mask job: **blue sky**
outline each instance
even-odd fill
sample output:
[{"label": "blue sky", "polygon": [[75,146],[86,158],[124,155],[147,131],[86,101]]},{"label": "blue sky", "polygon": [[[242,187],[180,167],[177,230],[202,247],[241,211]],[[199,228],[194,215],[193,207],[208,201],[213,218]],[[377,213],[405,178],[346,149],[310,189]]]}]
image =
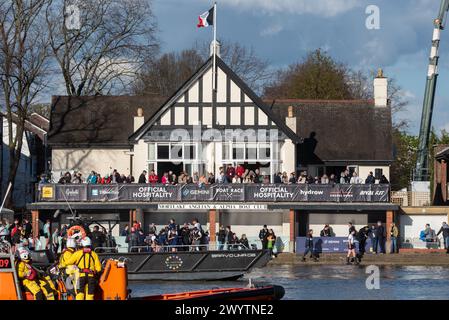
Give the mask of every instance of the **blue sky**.
[{"label": "blue sky", "polygon": [[[357,69],[371,70],[383,67],[386,75],[396,79],[410,103],[407,111],[398,116],[410,120],[410,133],[418,133],[421,109],[433,28],[433,19],[437,16],[440,0],[236,0],[217,0],[218,5],[217,16],[218,37],[222,39],[236,41],[254,48],[262,58],[268,59],[273,68],[282,67],[299,60],[309,51],[320,47],[324,49],[337,60]],[[153,0],[154,10],[158,22],[163,51],[181,50],[192,46],[195,41],[211,40],[213,28],[197,29],[196,24],[198,15],[209,9],[213,2],[206,0]],[[440,54],[440,74],[432,125],[438,130],[445,128],[449,131],[449,90],[445,87],[449,80],[449,30],[443,30]],[[365,26],[365,21],[368,16],[365,12],[367,5],[377,5],[380,10],[380,30],[368,30]]]}]

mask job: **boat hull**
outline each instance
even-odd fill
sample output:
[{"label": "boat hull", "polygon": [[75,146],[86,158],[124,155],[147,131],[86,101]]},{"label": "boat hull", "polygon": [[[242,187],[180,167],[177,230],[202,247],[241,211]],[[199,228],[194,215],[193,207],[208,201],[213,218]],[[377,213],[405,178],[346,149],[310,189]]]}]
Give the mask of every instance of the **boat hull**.
[{"label": "boat hull", "polygon": [[260,268],[265,266],[271,258],[268,250],[237,250],[235,251],[199,251],[148,253],[103,253],[99,254],[101,259],[117,259],[126,260],[128,268],[128,279],[140,281],[151,280],[171,280],[175,281],[182,280],[235,280],[242,276],[254,268]]}]

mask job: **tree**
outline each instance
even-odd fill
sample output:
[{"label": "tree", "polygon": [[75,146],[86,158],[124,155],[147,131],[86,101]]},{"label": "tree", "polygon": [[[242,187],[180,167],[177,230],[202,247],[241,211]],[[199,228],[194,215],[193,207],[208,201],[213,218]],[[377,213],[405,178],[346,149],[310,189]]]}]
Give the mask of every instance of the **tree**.
[{"label": "tree", "polygon": [[319,49],[309,53],[302,62],[292,64],[287,69],[278,71],[275,80],[264,88],[264,97],[271,99],[279,99],[283,98],[298,99],[315,99],[336,100],[353,99],[353,88],[351,88],[351,76],[353,76],[345,65],[336,62],[325,52]]},{"label": "tree", "polygon": [[[8,134],[9,163],[8,182],[14,187],[15,179],[21,156],[25,124],[31,106],[39,94],[47,87],[46,78],[49,67],[48,62],[49,54],[48,50],[49,38],[43,27],[44,23],[43,13],[48,2],[47,0],[10,0],[1,2],[0,7],[0,58],[1,94],[8,124]],[[12,191],[7,197],[6,206],[12,207]]]},{"label": "tree", "polygon": [[164,97],[167,97],[174,93],[204,62],[203,58],[198,53],[195,49],[188,50],[184,50],[180,53],[169,53],[163,54],[159,59],[148,59],[133,87],[133,93],[140,95],[156,95]]},{"label": "tree", "polygon": [[399,190],[403,188],[407,188],[410,184],[412,173],[415,167],[418,147],[418,139],[415,135],[410,135],[400,128],[394,128],[393,131],[394,161],[391,166],[390,171],[390,180],[392,186],[392,190]]},{"label": "tree", "polygon": [[72,96],[108,94],[113,93],[118,94],[126,90],[143,64],[143,57],[151,57],[158,49],[158,42],[155,36],[156,30],[156,24],[152,13],[151,2],[147,0],[86,0],[75,2],[78,10],[72,14],[80,14],[80,26],[71,26],[68,22],[67,12],[73,2],[72,0],[52,0],[46,11],[46,20],[51,39],[50,44],[53,55],[59,67],[63,77],[67,95]]},{"label": "tree", "polygon": [[[209,57],[210,50],[209,45],[205,42],[197,43],[190,49],[181,51],[180,53],[173,52],[164,54],[156,59],[149,57],[146,62],[133,88],[133,94],[151,94],[163,96],[169,96],[175,92]],[[225,42],[221,43],[221,51],[220,56],[237,75],[243,79],[244,82],[256,92],[261,90],[262,86],[271,76],[268,62],[258,57],[253,49],[245,47],[235,42]]]}]

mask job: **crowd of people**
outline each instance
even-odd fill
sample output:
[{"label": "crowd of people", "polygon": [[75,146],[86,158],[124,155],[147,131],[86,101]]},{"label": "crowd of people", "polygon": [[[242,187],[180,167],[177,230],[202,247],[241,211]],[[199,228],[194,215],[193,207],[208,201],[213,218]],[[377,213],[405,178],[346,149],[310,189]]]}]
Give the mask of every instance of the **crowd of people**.
[{"label": "crowd of people", "polygon": [[[313,176],[304,171],[299,173],[293,172],[289,174],[286,172],[278,172],[272,177],[259,169],[250,170],[239,164],[235,168],[231,165],[220,167],[217,176],[212,172],[202,175],[197,172],[190,174],[184,170],[178,174],[171,170],[163,172],[160,176],[153,169],[149,174],[145,169],[140,175],[136,182],[134,176],[122,174],[115,169],[110,173],[106,173],[103,177],[99,172],[92,171],[85,179],[80,171],[62,173],[57,183],[64,184],[76,184],[80,183],[97,184],[125,183],[154,184],[174,185],[181,184],[196,184],[200,185],[209,184],[224,184],[228,183],[245,184],[251,183],[264,184],[274,183],[277,184],[376,184],[376,178],[371,171],[365,179],[358,176],[357,172],[350,173],[349,169],[344,170],[338,178],[335,174],[317,176]],[[47,183],[51,180],[44,173],[40,178],[40,183],[43,184]],[[389,180],[383,174],[378,181],[381,184],[388,184]]]}]

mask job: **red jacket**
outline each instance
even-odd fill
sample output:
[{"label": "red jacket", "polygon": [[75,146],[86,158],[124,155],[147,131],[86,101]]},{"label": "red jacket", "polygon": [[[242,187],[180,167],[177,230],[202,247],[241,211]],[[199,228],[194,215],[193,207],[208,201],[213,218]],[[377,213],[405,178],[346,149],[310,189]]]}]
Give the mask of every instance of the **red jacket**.
[{"label": "red jacket", "polygon": [[157,175],[152,175],[150,174],[148,179],[149,183],[156,184],[158,181],[159,180]]},{"label": "red jacket", "polygon": [[241,176],[245,173],[245,169],[244,167],[239,165],[238,167],[237,165],[236,171],[236,175],[240,177],[243,177]]}]

